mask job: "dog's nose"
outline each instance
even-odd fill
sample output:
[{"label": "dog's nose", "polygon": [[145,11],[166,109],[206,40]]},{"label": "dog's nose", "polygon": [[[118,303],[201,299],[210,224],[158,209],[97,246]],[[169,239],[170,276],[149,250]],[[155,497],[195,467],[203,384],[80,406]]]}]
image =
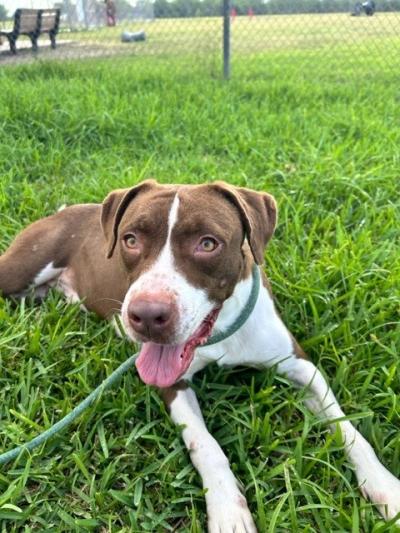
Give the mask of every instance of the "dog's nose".
[{"label": "dog's nose", "polygon": [[137,333],[156,341],[165,334],[170,333],[176,314],[175,307],[171,302],[151,301],[140,299],[135,299],[130,302],[128,306],[128,316],[130,324]]}]

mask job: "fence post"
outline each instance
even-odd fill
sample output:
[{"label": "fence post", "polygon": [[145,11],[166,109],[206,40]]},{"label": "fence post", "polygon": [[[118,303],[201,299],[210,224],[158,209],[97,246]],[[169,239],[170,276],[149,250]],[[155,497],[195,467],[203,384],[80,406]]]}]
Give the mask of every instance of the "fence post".
[{"label": "fence post", "polygon": [[224,79],[228,80],[230,78],[231,70],[231,66],[230,62],[231,58],[230,49],[231,42],[230,41],[230,0],[223,0],[223,73]]}]

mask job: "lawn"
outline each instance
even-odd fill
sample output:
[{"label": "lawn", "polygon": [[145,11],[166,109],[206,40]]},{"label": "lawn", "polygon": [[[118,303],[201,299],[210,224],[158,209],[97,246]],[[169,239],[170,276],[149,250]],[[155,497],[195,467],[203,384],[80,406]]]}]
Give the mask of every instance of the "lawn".
[{"label": "lawn", "polygon": [[[209,76],[208,66],[139,58],[72,63],[44,63],[0,69],[0,252],[4,251],[18,230],[66,203],[101,201],[110,189],[131,185],[150,175],[162,182],[196,183],[217,179],[273,193],[280,207],[279,227],[266,255],[266,267],[283,319],[314,361],[322,367],[344,409],[395,476],[400,476],[399,264],[399,179],[400,147],[398,74],[392,69],[352,71],[344,56],[342,70],[317,79],[313,69],[299,73],[299,63],[282,52],[281,63],[271,56],[262,56],[228,84]],[[141,383],[133,368],[112,391],[107,392],[76,424],[41,449],[0,469],[0,533],[40,531],[153,532],[176,531],[198,532],[205,531],[205,507],[200,480],[156,392]],[[245,369],[223,370],[213,366],[197,376],[194,383],[208,426],[229,457],[233,470],[243,485],[260,532],[393,532],[359,493],[353,472],[343,456],[342,443],[304,409],[303,395],[273,373]],[[14,305],[0,298],[0,450],[6,450],[34,436],[67,413],[136,349],[126,341],[116,337],[111,326],[52,295],[39,307],[27,301]],[[301,59],[308,60],[307,50],[302,51]]]}]

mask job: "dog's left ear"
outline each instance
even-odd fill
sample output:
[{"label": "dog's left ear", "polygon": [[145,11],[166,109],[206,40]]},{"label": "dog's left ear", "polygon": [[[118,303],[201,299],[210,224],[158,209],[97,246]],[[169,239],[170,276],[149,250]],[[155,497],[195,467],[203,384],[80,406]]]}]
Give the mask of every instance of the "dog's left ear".
[{"label": "dog's left ear", "polygon": [[149,179],[132,188],[124,189],[118,189],[110,193],[105,199],[102,205],[101,219],[101,223],[104,235],[109,243],[107,258],[110,258],[113,254],[117,242],[119,225],[128,206],[139,193],[152,188],[157,184],[156,180]]},{"label": "dog's left ear", "polygon": [[238,209],[244,228],[254,259],[257,264],[262,264],[264,260],[264,250],[267,244],[274,232],[277,221],[277,205],[274,197],[267,193],[254,191],[250,189],[232,186],[224,182],[217,181],[211,186],[223,195]]}]

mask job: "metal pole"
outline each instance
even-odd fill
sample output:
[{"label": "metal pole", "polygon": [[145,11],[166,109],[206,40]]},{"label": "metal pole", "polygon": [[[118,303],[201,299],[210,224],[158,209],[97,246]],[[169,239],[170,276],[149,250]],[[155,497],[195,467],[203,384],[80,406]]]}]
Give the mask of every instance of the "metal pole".
[{"label": "metal pole", "polygon": [[230,0],[223,0],[223,73],[224,79],[229,80],[231,73],[231,66],[230,61],[231,57],[230,42]]}]

